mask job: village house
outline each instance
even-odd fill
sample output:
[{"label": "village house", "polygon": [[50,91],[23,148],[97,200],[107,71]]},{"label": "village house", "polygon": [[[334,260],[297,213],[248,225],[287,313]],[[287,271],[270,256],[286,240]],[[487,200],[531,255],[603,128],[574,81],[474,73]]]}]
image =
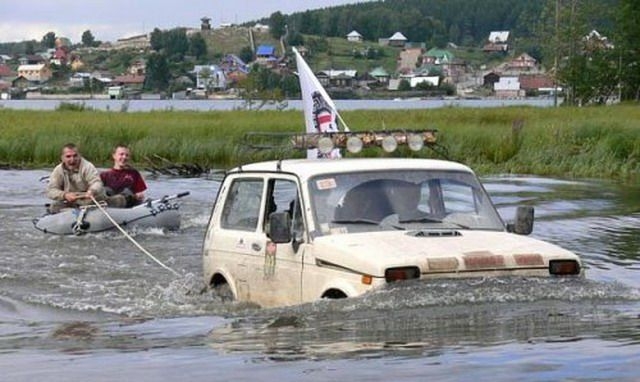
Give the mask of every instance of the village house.
[{"label": "village house", "polygon": [[72,70],[72,71],[76,72],[79,71],[84,68],[85,64],[83,60],[78,56],[74,55],[73,57],[72,55],[71,62],[70,66]]},{"label": "village house", "polygon": [[4,64],[0,64],[0,95],[1,99],[8,99],[9,97],[8,92],[11,87],[11,82],[15,77],[16,73],[12,71],[10,67]]},{"label": "village house", "polygon": [[428,50],[424,55],[424,63],[429,63],[437,65],[447,65],[453,61],[453,54],[447,50],[435,48]]},{"label": "village house", "polygon": [[0,64],[0,80],[8,80],[12,79],[16,77],[16,74],[8,65],[4,64]]},{"label": "village house", "polygon": [[18,60],[19,65],[29,65],[42,64],[46,62],[47,60],[41,55],[34,54],[32,55],[28,55],[19,57]]},{"label": "village house", "polygon": [[141,34],[143,35],[138,35],[125,38],[118,39],[112,46],[113,49],[127,49],[131,48],[140,49],[145,49],[150,48],[150,38],[148,34]]},{"label": "village house", "polygon": [[117,87],[122,87],[123,91],[125,89],[133,91],[141,91],[143,87],[145,79],[145,75],[120,75],[112,79],[111,85]]},{"label": "village house", "polygon": [[107,77],[96,71],[92,73],[84,72],[77,72],[72,75],[69,79],[68,83],[69,87],[74,87],[79,88],[87,86],[91,87],[94,91],[99,91],[107,86],[111,83],[111,79]]},{"label": "village house", "polygon": [[146,60],[142,59],[137,59],[130,65],[127,71],[130,75],[138,76],[145,75],[146,73]]},{"label": "village house", "polygon": [[385,69],[381,67],[377,67],[369,73],[370,76],[375,79],[377,83],[381,84],[386,85],[388,84],[390,79],[390,75]]},{"label": "village house", "polygon": [[269,25],[264,24],[260,23],[256,23],[252,28],[253,31],[260,33],[268,33],[270,29]]},{"label": "village house", "polygon": [[316,73],[316,77],[323,86],[328,87],[349,88],[353,88],[357,74],[357,70],[327,70]]},{"label": "village house", "polygon": [[55,41],[55,47],[52,52],[49,52],[50,56],[49,62],[56,65],[61,66],[66,65],[69,61],[70,43],[70,39],[62,37],[58,37]]},{"label": "village house", "polygon": [[492,89],[494,88],[494,84],[498,82],[500,78],[500,74],[495,72],[496,71],[491,71],[483,76],[483,86],[487,88]]},{"label": "village house", "polygon": [[444,77],[444,81],[450,83],[458,83],[464,75],[466,70],[466,62],[455,58],[449,50],[436,48],[432,48],[425,53],[423,57],[423,62],[425,66],[433,65],[439,68],[440,75]]},{"label": "village house", "polygon": [[30,65],[20,65],[18,68],[18,77],[22,77],[30,82],[39,84],[47,81],[52,77],[52,73],[49,67],[45,64],[34,64]]},{"label": "village house", "polygon": [[246,78],[249,72],[249,68],[247,64],[241,59],[237,55],[231,54],[227,54],[220,62],[220,67],[225,75],[226,81],[226,85],[228,86],[236,84]]},{"label": "village house", "polygon": [[520,83],[518,77],[501,77],[498,82],[494,83],[494,88],[495,96],[499,98],[518,98],[526,96],[524,92],[520,87]]},{"label": "village house", "polygon": [[522,53],[517,57],[509,62],[508,62],[507,66],[507,70],[523,72],[525,71],[527,72],[534,71],[538,70],[537,60],[526,53]]},{"label": "village house", "polygon": [[585,43],[585,48],[588,50],[593,51],[601,49],[613,49],[614,45],[610,42],[606,36],[602,36],[597,30],[593,30],[585,36],[584,36],[583,40]]},{"label": "village house", "polygon": [[363,37],[360,33],[355,30],[354,30],[347,34],[346,36],[347,40],[351,42],[361,42],[363,41]]},{"label": "village house", "polygon": [[554,82],[553,78],[545,74],[523,74],[519,76],[520,88],[527,94],[553,94],[556,85]]},{"label": "village house", "polygon": [[273,67],[277,61],[276,50],[274,46],[270,45],[260,45],[256,50],[256,62],[262,65]]},{"label": "village house", "polygon": [[404,47],[407,42],[407,38],[401,33],[399,32],[395,32],[388,40],[388,44],[389,46],[400,47]]},{"label": "village house", "polygon": [[222,69],[216,65],[196,65],[192,71],[196,76],[196,88],[211,91],[217,91],[226,89],[226,76]]},{"label": "village house", "polygon": [[425,83],[435,87],[439,86],[440,80],[439,76],[418,75],[411,73],[413,74],[408,74],[399,76],[399,80],[402,81],[404,80],[407,81],[412,89],[416,87],[418,84]]},{"label": "village house", "polygon": [[489,53],[496,52],[501,53],[505,53],[509,50],[509,46],[508,42],[510,31],[492,31],[489,36],[487,42],[483,47],[483,51]]}]

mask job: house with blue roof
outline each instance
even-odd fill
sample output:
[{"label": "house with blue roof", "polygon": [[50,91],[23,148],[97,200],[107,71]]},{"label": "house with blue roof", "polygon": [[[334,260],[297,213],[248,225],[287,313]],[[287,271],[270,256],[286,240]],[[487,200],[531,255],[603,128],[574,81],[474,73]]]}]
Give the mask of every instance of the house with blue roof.
[{"label": "house with blue roof", "polygon": [[262,64],[273,64],[277,61],[276,48],[271,45],[259,45],[256,51],[256,62]]}]

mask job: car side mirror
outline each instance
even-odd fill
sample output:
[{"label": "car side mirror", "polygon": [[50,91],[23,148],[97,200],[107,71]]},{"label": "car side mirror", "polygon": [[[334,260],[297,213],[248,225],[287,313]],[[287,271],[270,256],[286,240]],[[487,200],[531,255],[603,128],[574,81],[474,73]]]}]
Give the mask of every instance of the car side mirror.
[{"label": "car side mirror", "polygon": [[522,235],[529,235],[533,231],[534,217],[534,208],[531,206],[518,206],[516,211],[515,222],[507,224],[507,231]]},{"label": "car side mirror", "polygon": [[291,220],[289,214],[285,212],[274,212],[269,215],[269,238],[275,243],[287,243],[292,240],[291,227]]}]

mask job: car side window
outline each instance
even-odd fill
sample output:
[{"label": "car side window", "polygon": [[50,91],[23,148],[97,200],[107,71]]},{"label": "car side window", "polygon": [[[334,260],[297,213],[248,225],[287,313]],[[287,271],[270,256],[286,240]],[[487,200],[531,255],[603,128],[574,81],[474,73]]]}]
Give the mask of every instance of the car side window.
[{"label": "car side window", "polygon": [[268,188],[270,194],[267,199],[269,204],[267,210],[266,208],[267,215],[272,212],[286,212],[291,216],[293,230],[297,232],[302,231],[303,226],[300,202],[298,196],[296,183],[290,180],[282,179],[271,179]]},{"label": "car side window", "polygon": [[248,231],[255,231],[258,225],[263,189],[263,180],[259,179],[237,179],[231,185],[230,190],[225,201],[221,224],[221,228]]}]

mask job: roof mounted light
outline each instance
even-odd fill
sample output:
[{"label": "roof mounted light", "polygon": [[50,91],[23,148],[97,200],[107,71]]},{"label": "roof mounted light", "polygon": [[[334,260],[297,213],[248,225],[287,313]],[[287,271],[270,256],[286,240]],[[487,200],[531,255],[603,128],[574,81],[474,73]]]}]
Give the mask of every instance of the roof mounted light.
[{"label": "roof mounted light", "polygon": [[419,135],[414,133],[410,133],[407,137],[407,144],[410,150],[415,151],[419,151],[423,148],[424,144],[424,142],[423,137]]},{"label": "roof mounted light", "polygon": [[353,135],[355,136],[350,136],[347,140],[346,145],[347,151],[351,153],[358,153],[362,150],[363,146],[363,142],[361,138],[357,136]]},{"label": "roof mounted light", "polygon": [[323,154],[329,154],[334,149],[334,145],[333,141],[331,137],[325,136],[326,137],[322,137],[318,140],[317,147],[319,152]]},{"label": "roof mounted light", "polygon": [[406,146],[413,151],[418,151],[426,146],[433,147],[437,146],[436,139],[437,130],[433,129],[407,130],[403,129],[396,129],[392,130],[351,132],[342,131],[336,132],[292,134],[288,133],[246,133],[245,137],[251,147],[259,149],[273,149],[291,147],[298,149],[316,149],[323,154],[329,154],[335,149],[344,149],[353,154],[359,153],[365,148],[380,148],[387,152],[393,152],[400,146]]},{"label": "roof mounted light", "polygon": [[393,135],[387,135],[382,138],[381,145],[384,151],[390,153],[396,150],[398,145],[398,143],[396,139]]}]

